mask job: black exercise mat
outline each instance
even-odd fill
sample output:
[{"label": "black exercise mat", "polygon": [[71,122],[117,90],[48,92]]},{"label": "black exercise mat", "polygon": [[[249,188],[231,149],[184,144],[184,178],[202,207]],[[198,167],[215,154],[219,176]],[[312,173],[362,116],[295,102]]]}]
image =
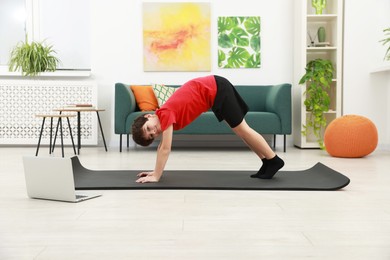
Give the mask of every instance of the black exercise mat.
[{"label": "black exercise mat", "polygon": [[71,157],[76,189],[88,189],[92,190],[113,189],[188,189],[211,190],[338,190],[348,185],[350,181],[347,177],[336,171],[320,163],[318,163],[311,168],[306,170],[296,171],[280,171],[270,180],[266,180],[248,177],[255,172],[249,171],[210,171],[178,170],[164,171],[164,174],[159,183],[148,183],[140,184],[135,182],[137,178],[136,175],[142,171],[128,170],[90,170],[82,166],[77,156]]}]

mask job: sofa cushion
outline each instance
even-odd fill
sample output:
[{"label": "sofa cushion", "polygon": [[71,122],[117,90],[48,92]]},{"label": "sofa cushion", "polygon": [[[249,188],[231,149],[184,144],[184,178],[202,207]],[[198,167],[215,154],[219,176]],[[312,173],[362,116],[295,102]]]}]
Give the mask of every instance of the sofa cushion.
[{"label": "sofa cushion", "polygon": [[153,91],[158,102],[159,107],[161,107],[170,97],[176,90],[178,88],[170,87],[160,84],[153,84]]},{"label": "sofa cushion", "polygon": [[154,93],[151,85],[131,85],[130,87],[132,91],[134,94],[136,102],[138,106],[141,111],[153,111],[157,109],[158,107],[158,102]]}]

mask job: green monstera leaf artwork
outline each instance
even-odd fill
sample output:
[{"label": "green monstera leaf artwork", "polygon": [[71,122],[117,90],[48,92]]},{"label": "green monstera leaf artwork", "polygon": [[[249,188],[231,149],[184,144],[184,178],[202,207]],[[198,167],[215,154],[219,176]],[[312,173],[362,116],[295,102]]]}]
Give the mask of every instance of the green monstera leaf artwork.
[{"label": "green monstera leaf artwork", "polygon": [[261,46],[260,37],[260,16],[254,16],[250,17],[218,17],[218,68],[260,68],[261,64],[261,54],[260,50]]}]

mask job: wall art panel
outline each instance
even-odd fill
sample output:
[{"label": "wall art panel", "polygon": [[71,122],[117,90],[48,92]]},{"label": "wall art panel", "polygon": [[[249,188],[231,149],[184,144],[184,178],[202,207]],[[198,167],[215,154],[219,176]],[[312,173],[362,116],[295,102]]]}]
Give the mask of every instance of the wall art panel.
[{"label": "wall art panel", "polygon": [[261,25],[259,16],[245,17],[227,17],[218,17],[218,68],[260,68],[261,64],[261,54],[260,50],[261,44],[260,37]]},{"label": "wall art panel", "polygon": [[144,71],[211,71],[210,44],[210,3],[191,3],[187,2],[177,3],[161,3],[145,2],[143,5],[143,37],[144,59]]}]

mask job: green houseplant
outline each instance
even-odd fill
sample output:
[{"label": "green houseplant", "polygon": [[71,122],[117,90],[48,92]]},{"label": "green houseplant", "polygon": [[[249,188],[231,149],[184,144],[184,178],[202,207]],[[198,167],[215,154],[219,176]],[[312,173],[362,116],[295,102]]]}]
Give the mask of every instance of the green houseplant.
[{"label": "green houseplant", "polygon": [[385,59],[390,61],[390,27],[388,28],[383,30],[384,33],[386,38],[384,38],[384,39],[379,42],[382,42],[384,46],[385,45],[389,44],[389,45],[385,54],[384,60]]},{"label": "green houseplant", "polygon": [[334,68],[330,60],[322,59],[316,59],[308,62],[305,69],[306,73],[302,77],[299,82],[300,85],[305,83],[306,89],[304,93],[305,97],[304,104],[309,115],[306,125],[303,125],[302,134],[306,136],[311,132],[314,134],[321,149],[324,149],[322,133],[323,128],[326,126],[326,120],[325,113],[329,111],[330,105],[330,98],[328,92],[330,88],[333,77]]},{"label": "green houseplant", "polygon": [[9,67],[9,71],[18,71],[20,68],[23,76],[37,76],[40,72],[51,71],[55,71],[57,66],[61,61],[55,56],[56,52],[51,45],[47,45],[43,42],[34,42],[29,43],[26,36],[25,42],[22,41],[17,44],[11,52]]}]

